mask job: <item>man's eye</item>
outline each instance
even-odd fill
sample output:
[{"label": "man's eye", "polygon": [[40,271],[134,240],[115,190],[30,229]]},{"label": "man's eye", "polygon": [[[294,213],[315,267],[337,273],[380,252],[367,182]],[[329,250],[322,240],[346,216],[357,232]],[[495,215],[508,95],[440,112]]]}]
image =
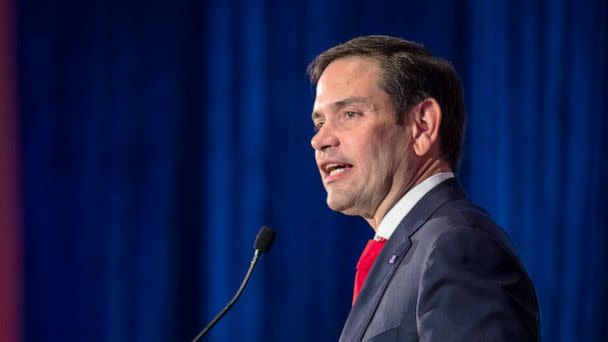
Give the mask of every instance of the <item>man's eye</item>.
[{"label": "man's eye", "polygon": [[345,113],[345,117],[348,118],[352,118],[358,115],[358,113],[353,111],[348,111]]},{"label": "man's eye", "polygon": [[321,129],[324,123],[325,122],[320,121],[315,123],[314,124],[314,131],[317,132]]}]

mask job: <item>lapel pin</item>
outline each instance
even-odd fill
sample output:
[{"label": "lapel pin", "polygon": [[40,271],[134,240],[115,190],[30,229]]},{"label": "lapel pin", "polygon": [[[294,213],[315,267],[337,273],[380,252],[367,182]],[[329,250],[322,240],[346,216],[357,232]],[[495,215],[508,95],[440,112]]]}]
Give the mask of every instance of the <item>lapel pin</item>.
[{"label": "lapel pin", "polygon": [[389,261],[389,264],[393,264],[394,263],[397,256],[396,255],[392,255]]}]

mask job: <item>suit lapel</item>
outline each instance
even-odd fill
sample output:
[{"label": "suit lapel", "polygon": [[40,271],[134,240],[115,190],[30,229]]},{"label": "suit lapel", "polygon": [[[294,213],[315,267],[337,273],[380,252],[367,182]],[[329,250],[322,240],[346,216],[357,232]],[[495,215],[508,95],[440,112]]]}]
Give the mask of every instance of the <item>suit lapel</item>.
[{"label": "suit lapel", "polygon": [[341,334],[340,341],[360,341],[367,328],[392,276],[411,246],[410,236],[420,228],[438,208],[447,202],[465,197],[456,179],[448,179],[427,193],[412,209],[401,222],[381,252],[374,264],[348,317]]}]

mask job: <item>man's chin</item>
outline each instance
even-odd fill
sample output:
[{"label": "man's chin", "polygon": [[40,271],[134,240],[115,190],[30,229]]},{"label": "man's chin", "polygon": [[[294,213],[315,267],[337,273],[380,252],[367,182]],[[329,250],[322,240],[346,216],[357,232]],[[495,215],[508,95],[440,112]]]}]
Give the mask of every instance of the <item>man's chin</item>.
[{"label": "man's chin", "polygon": [[354,207],[354,202],[343,199],[339,199],[333,198],[329,194],[326,201],[329,208],[334,211],[339,212],[346,215],[354,216],[358,215]]}]

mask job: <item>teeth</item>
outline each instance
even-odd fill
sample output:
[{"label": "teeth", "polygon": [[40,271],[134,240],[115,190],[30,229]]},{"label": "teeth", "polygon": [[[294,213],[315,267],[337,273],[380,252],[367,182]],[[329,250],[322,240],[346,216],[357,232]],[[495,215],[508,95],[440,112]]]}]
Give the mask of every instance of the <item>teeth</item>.
[{"label": "teeth", "polygon": [[329,175],[335,175],[341,173],[346,170],[349,166],[348,164],[330,163],[328,164],[327,164],[323,167],[323,171],[327,173]]},{"label": "teeth", "polygon": [[330,171],[329,175],[331,176],[339,174],[343,172],[344,172],[345,168],[343,168],[339,167],[339,168],[334,169]]}]

